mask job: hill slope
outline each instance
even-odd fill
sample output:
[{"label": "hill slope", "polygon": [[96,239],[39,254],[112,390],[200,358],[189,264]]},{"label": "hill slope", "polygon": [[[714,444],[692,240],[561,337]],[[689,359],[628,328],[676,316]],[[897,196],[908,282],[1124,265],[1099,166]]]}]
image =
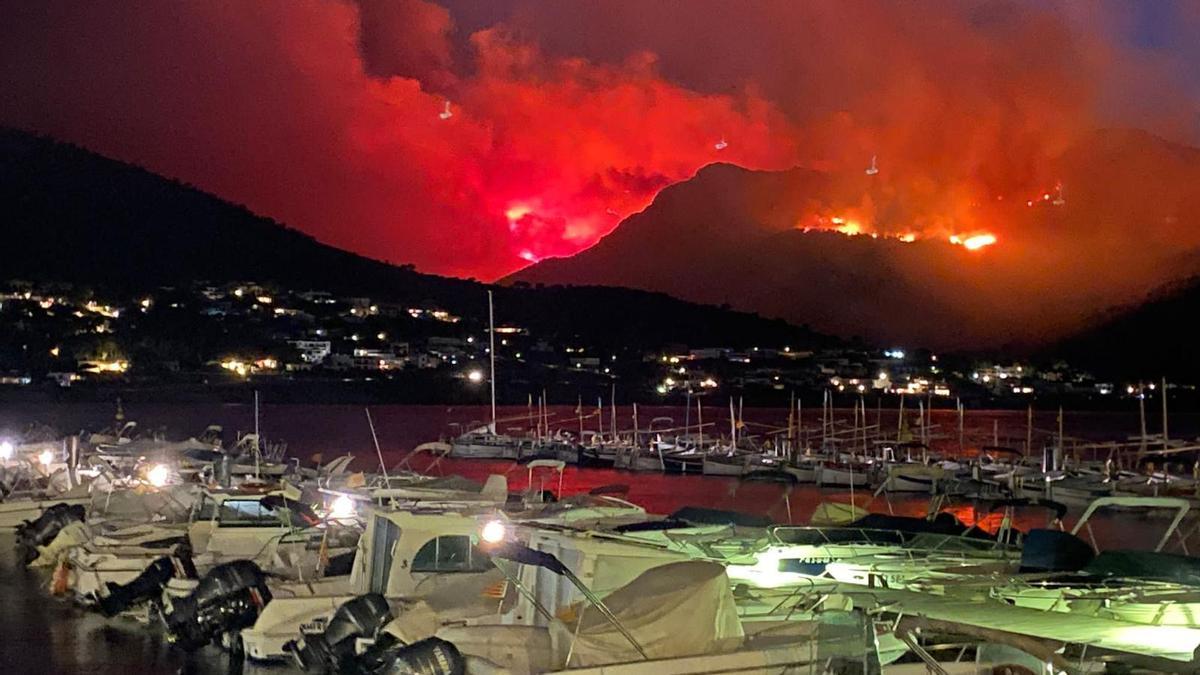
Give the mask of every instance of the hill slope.
[{"label": "hill slope", "polygon": [[[0,129],[0,204],[5,240],[0,249],[1,278],[65,281],[86,286],[134,291],[204,280],[215,282],[251,280],[302,290],[312,288],[398,301],[431,301],[458,314],[486,317],[486,286],[477,282],[429,275],[383,263],[327,246],[304,234],[191,187],[72,146],[11,129]],[[537,289],[497,288],[498,317],[530,327],[545,337],[587,335],[599,343],[649,345],[673,342],[694,345],[810,344],[829,340],[802,328],[748,314],[683,302],[661,294],[617,289]]]},{"label": "hill slope", "polygon": [[1045,354],[1067,359],[1104,376],[1129,380],[1141,378],[1152,381],[1164,375],[1191,382],[1200,381],[1200,353],[1197,349],[1193,317],[1200,315],[1200,277],[1193,277],[1157,290],[1140,303],[1110,310],[1096,319],[1094,326],[1047,349]]},{"label": "hill slope", "polygon": [[1200,152],[1134,130],[1107,130],[1085,136],[1042,169],[1067,184],[1065,205],[1038,202],[1028,207],[1023,193],[962,209],[951,231],[987,230],[999,234],[999,244],[976,252],[948,243],[944,230],[912,243],[803,230],[815,215],[831,215],[870,202],[879,221],[896,225],[929,219],[938,199],[917,200],[904,184],[873,181],[862,175],[795,170],[774,173],[754,172],[726,165],[707,166],[691,180],[665,189],[647,210],[629,218],[595,246],[570,258],[545,260],[510,276],[509,281],[600,284],[660,291],[698,302],[723,303],[843,335],[856,334],[876,342],[951,348],[1044,345],[1082,328],[1097,311],[1143,297],[1151,288],[1199,270],[1195,252],[1200,244]]}]

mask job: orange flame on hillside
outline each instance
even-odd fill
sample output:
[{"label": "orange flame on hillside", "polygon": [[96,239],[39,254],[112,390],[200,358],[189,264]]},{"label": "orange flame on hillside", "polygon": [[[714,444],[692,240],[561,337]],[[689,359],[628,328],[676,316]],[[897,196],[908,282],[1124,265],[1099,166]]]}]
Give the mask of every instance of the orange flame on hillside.
[{"label": "orange flame on hillside", "polygon": [[999,238],[993,233],[976,231],[970,234],[948,233],[944,230],[939,231],[930,229],[893,232],[882,231],[858,218],[843,216],[814,216],[804,220],[796,227],[802,231],[835,232],[847,236],[868,236],[872,238],[892,239],[905,243],[910,243],[927,239],[942,239],[971,251],[977,250],[996,244]]}]

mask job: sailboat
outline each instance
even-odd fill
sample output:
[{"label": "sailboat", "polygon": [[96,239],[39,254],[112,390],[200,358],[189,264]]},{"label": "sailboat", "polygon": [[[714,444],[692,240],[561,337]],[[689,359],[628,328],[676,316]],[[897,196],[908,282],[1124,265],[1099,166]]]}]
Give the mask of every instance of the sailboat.
[{"label": "sailboat", "polygon": [[488,295],[489,321],[490,407],[491,419],[487,425],[467,432],[452,440],[449,456],[460,458],[493,459],[519,459],[522,451],[521,439],[497,433],[496,398],[494,309],[493,293],[490,289]]}]

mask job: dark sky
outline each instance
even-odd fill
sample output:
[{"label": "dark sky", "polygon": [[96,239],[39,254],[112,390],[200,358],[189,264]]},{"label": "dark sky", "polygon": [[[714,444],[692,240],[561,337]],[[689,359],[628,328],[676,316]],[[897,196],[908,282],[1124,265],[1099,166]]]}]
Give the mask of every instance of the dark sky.
[{"label": "dark sky", "polygon": [[862,166],[876,153],[904,177],[898,188],[945,208],[937,230],[968,231],[953,205],[970,195],[1040,189],[1047,179],[1043,166],[1081,134],[1097,127],[1133,125],[1188,144],[1196,141],[1200,48],[1200,2],[935,2],[644,0],[447,0],[185,0],[153,3],[3,0],[0,27],[0,124],[41,132],[175,177],[303,229],[332,244],[435,272],[492,279],[540,257],[569,254],[589,245],[668,185],[717,160],[765,170],[801,165],[832,169]]}]

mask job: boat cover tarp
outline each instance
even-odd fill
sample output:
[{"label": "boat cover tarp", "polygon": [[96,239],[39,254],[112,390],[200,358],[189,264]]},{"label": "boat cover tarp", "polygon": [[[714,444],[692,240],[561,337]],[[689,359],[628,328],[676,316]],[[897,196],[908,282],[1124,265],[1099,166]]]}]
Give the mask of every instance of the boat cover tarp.
[{"label": "boat cover tarp", "polygon": [[682,521],[694,524],[715,524],[766,528],[774,523],[769,517],[750,514],[734,511],[713,509],[691,506],[685,506],[669,515],[667,519]]},{"label": "boat cover tarp", "polygon": [[1101,553],[1084,568],[1085,573],[1105,577],[1116,577],[1167,581],[1192,586],[1200,586],[1200,559],[1182,555],[1131,550],[1127,551],[1106,551]]},{"label": "boat cover tarp", "polygon": [[821,502],[817,507],[810,520],[810,524],[814,526],[837,526],[846,525],[869,514],[867,510],[852,504],[837,502]]},{"label": "boat cover tarp", "polygon": [[1025,535],[1021,558],[1021,572],[1050,571],[1076,571],[1082,569],[1092,561],[1094,553],[1090,545],[1070,533],[1052,529],[1032,529]]},{"label": "boat cover tarp", "polygon": [[1160,626],[1132,623],[1094,616],[1040,610],[1015,606],[993,600],[971,601],[896,589],[870,589],[846,584],[839,586],[838,592],[851,598],[855,607],[865,609],[886,606],[886,611],[920,616],[935,620],[1028,636],[1040,639],[1088,646],[1127,653],[1191,663],[1200,644],[1200,629],[1177,626]]},{"label": "boat cover tarp", "polygon": [[[661,566],[645,571],[631,582],[608,595],[603,601],[651,659],[723,652],[738,648],[744,636],[729,582],[722,565],[703,561],[685,561]],[[585,602],[573,605],[550,625],[557,662],[571,667],[600,665],[641,660],[641,656],[620,631],[595,608]],[[564,663],[569,650],[571,654],[570,664]]]}]

